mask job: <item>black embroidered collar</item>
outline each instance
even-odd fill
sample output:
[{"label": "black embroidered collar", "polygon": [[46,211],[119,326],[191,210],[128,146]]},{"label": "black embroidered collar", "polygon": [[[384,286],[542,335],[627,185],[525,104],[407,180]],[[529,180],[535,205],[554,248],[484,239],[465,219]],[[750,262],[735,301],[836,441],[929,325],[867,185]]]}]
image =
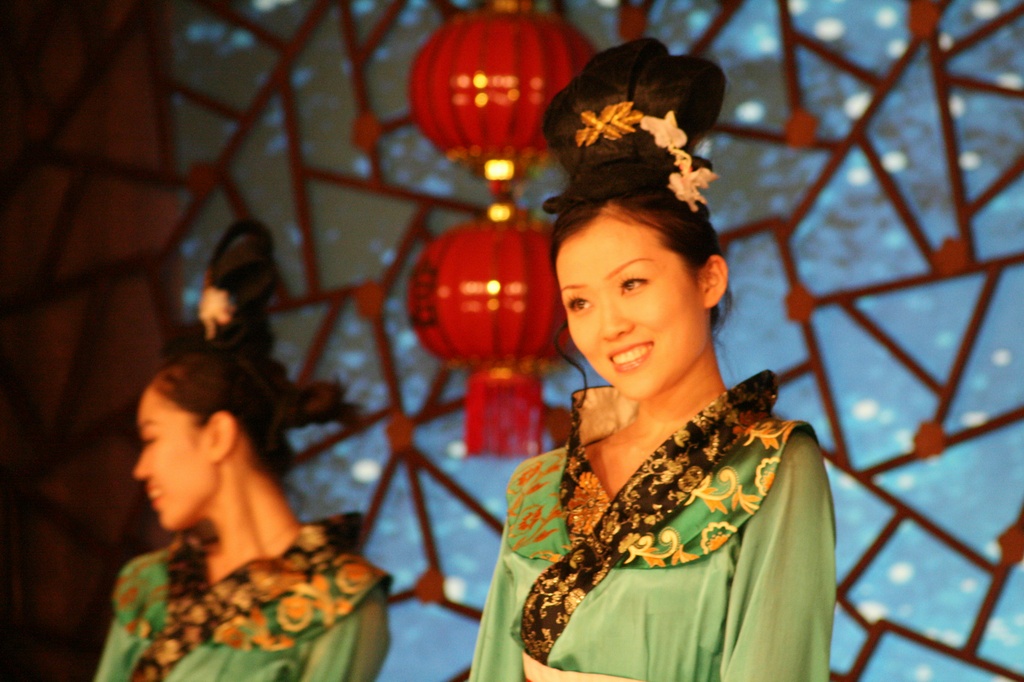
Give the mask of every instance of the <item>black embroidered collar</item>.
[{"label": "black embroidered collar", "polygon": [[[773,373],[765,371],[743,382],[720,396],[656,449],[617,493],[601,516],[587,523],[580,518],[567,518],[572,546],[562,557],[539,575],[525,601],[522,616],[521,634],[527,654],[545,664],[549,653],[579,604],[601,581],[626,552],[621,541],[631,534],[657,533],[682,507],[692,492],[727,454],[747,426],[768,416],[776,398],[776,381]],[[585,407],[593,402],[588,394],[582,409],[575,407],[560,491],[562,509],[573,510],[576,493],[594,476],[585,452]]]},{"label": "black embroidered collar", "polygon": [[181,532],[169,548],[167,605],[164,625],[137,661],[131,677],[132,682],[151,682],[164,679],[182,658],[204,642],[210,640],[215,629],[238,616],[246,616],[254,606],[264,605],[280,595],[279,582],[282,575],[292,575],[297,580],[308,581],[315,573],[326,572],[337,554],[353,551],[357,544],[362,515],[354,513],[332,517],[321,522],[303,525],[295,541],[280,557],[254,560],[240,567],[211,586],[206,575],[205,543],[196,531]]}]

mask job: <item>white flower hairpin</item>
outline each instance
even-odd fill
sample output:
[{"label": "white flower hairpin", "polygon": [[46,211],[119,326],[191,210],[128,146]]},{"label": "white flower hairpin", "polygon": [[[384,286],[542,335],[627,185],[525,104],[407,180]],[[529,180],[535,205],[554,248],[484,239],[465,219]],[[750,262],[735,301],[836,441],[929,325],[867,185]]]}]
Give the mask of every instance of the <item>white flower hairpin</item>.
[{"label": "white flower hairpin", "polygon": [[691,155],[682,148],[688,143],[686,133],[677,126],[674,111],[669,111],[664,118],[645,116],[640,121],[641,128],[651,133],[657,146],[667,149],[674,158],[674,162],[679,172],[670,174],[668,188],[672,190],[678,199],[687,203],[693,211],[697,211],[696,202],[707,203],[705,198],[700,193],[699,189],[705,189],[719,176],[706,168],[693,169]]},{"label": "white flower hairpin", "polygon": [[633,101],[606,106],[599,118],[593,111],[584,111],[580,117],[585,126],[576,133],[577,146],[589,146],[602,137],[613,140],[619,139],[625,134],[635,132],[633,125],[638,119],[641,128],[652,135],[657,146],[666,149],[673,157],[678,172],[670,174],[667,186],[680,201],[685,201],[693,212],[698,211],[697,202],[708,204],[700,192],[719,176],[707,168],[694,169],[691,155],[683,149],[688,141],[686,133],[678,127],[674,111],[670,111],[662,118],[645,115],[640,111],[632,109]]},{"label": "white flower hairpin", "polygon": [[224,326],[231,322],[236,308],[232,300],[230,292],[207,284],[203,290],[199,306],[199,317],[205,329],[205,337],[208,341],[216,336],[218,326]]}]

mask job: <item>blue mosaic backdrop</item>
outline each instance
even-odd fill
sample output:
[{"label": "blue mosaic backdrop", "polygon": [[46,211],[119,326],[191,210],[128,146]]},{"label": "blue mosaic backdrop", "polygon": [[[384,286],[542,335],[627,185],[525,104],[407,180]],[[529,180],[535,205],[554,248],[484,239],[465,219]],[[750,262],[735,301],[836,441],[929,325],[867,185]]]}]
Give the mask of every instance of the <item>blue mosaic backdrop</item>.
[{"label": "blue mosaic backdrop", "polygon": [[[840,597],[833,642],[834,679],[988,681],[1024,678],[1024,571],[1012,546],[1020,535],[1024,486],[1024,348],[1021,305],[1024,278],[1024,3],[1002,1],[776,0],[657,0],[646,11],[646,32],[680,52],[698,47],[722,64],[731,79],[720,127],[708,151],[722,177],[707,193],[730,260],[735,306],[718,344],[730,384],[767,367],[784,377],[779,411],[814,423],[826,450],[837,515]],[[247,211],[274,227],[287,291],[274,316],[279,355],[297,376],[340,377],[372,421],[356,434],[316,427],[296,436],[308,456],[288,478],[290,496],[303,518],[377,507],[365,553],[394,574],[393,642],[382,680],[459,679],[468,666],[498,542],[495,524],[504,514],[504,485],[516,462],[466,456],[461,438],[464,373],[446,371],[418,344],[404,309],[405,282],[425,239],[465,219],[488,198],[483,182],[439,153],[408,120],[405,76],[420,45],[442,22],[441,3],[424,0],[238,0],[224,5],[180,0],[169,4],[177,163],[183,175],[201,164],[217,164],[226,174],[211,192],[181,197],[192,218],[175,256],[186,288],[179,300],[182,319],[192,318],[207,253],[230,218]],[[565,14],[599,49],[619,42],[619,9],[615,0],[565,0]],[[522,187],[521,204],[534,208],[559,185],[557,170],[539,169]],[[580,377],[562,369],[545,378],[547,405],[564,408]],[[377,145],[364,150],[352,143],[353,124],[367,111],[383,126]],[[442,573],[445,599],[432,604],[416,597],[416,587],[431,566]],[[786,133],[797,108],[817,121],[813,137],[797,147]],[[416,424],[409,452],[394,453],[389,428],[405,419]],[[377,318],[358,305],[368,285],[386,294]]]}]

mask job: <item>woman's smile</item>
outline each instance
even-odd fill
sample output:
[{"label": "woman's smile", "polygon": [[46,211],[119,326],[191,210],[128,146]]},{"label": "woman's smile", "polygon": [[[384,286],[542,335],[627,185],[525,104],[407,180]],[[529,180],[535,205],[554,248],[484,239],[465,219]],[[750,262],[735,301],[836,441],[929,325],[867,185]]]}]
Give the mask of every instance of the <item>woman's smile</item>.
[{"label": "woman's smile", "polygon": [[617,372],[628,372],[637,369],[648,357],[653,347],[653,343],[643,343],[634,345],[627,349],[613,354],[610,359]]}]

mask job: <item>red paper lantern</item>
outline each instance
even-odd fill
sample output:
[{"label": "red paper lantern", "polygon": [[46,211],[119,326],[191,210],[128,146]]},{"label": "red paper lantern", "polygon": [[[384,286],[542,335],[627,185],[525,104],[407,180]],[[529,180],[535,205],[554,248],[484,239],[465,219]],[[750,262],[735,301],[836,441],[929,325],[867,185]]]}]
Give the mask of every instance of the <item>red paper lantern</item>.
[{"label": "red paper lantern", "polygon": [[413,119],[425,135],[452,158],[463,160],[492,180],[491,191],[499,201],[491,210],[504,209],[512,219],[480,220],[441,236],[426,249],[417,266],[409,294],[409,308],[415,330],[424,346],[447,361],[467,363],[475,369],[468,382],[466,405],[466,445],[469,453],[534,454],[540,449],[543,406],[536,366],[554,355],[553,335],[564,316],[548,261],[549,240],[544,225],[515,212],[510,203],[510,183],[521,167],[542,155],[546,148],[540,124],[549,101],[581,70],[594,51],[584,37],[557,15],[532,12],[529,0],[491,0],[484,10],[455,15],[428,40],[415,59],[410,78],[410,100]]},{"label": "red paper lantern", "polygon": [[540,450],[543,412],[540,383],[536,376],[537,367],[556,355],[552,338],[565,317],[548,261],[549,240],[545,224],[520,213],[505,223],[485,218],[454,228],[433,241],[422,253],[414,270],[408,293],[408,308],[414,328],[423,346],[442,359],[469,365],[474,371],[469,380],[466,404],[466,440],[467,452],[516,455],[536,454]]},{"label": "red paper lantern", "polygon": [[410,82],[411,116],[425,135],[451,157],[466,160],[479,167],[493,158],[527,163],[546,149],[541,127],[543,113],[553,96],[579,72],[594,51],[585,38],[557,15],[531,12],[527,1],[491,1],[484,10],[456,15],[439,29],[422,48],[414,61]]}]

